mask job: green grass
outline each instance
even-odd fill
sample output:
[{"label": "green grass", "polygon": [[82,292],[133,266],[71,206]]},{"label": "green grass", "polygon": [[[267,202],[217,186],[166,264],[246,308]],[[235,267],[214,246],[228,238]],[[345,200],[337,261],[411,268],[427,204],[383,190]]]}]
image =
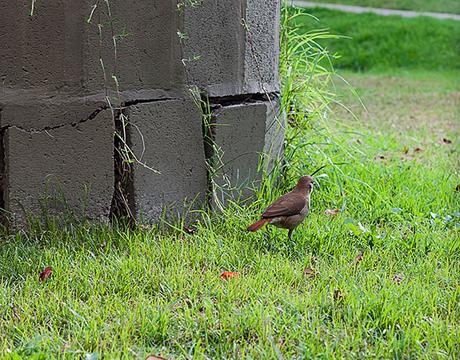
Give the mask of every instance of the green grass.
[{"label": "green grass", "polygon": [[[294,177],[308,172],[326,159],[336,165],[325,168],[312,198],[312,213],[290,243],[282,230],[269,229],[253,234],[243,230],[278,190],[246,208],[234,204],[223,214],[202,218],[194,235],[187,235],[178,230],[164,233],[158,230],[127,230],[102,226],[81,226],[65,230],[57,227],[29,234],[11,235],[2,239],[0,250],[0,353],[13,358],[32,356],[36,358],[101,356],[109,358],[142,358],[151,353],[174,357],[250,357],[254,358],[301,357],[459,358],[460,288],[459,194],[454,188],[460,183],[458,171],[458,132],[452,107],[419,103],[420,96],[459,100],[460,88],[450,77],[420,72],[417,79],[379,75],[346,74],[369,106],[368,119],[356,120],[337,111],[342,120],[313,121],[290,144],[297,149],[290,165],[288,186],[293,185]],[[421,115],[431,111],[437,133],[418,126],[422,117],[393,123],[385,114],[405,114],[410,106],[419,106]],[[53,266],[53,275],[43,283],[38,283],[38,273],[46,266]],[[228,281],[220,280],[221,271],[239,271],[242,275]],[[335,218],[326,217],[323,210],[337,207],[343,211]],[[314,280],[303,274],[306,267],[318,272]],[[337,88],[343,99],[349,98],[347,87]],[[440,136],[454,140],[454,144],[439,144]],[[364,258],[358,265],[352,263],[360,251]],[[414,152],[415,146],[424,147],[423,153]],[[414,129],[407,133],[407,124],[414,124]]]},{"label": "green grass", "polygon": [[443,12],[448,13],[460,14],[460,2],[456,0],[318,0],[315,2],[332,3],[337,3],[347,5],[353,5],[369,7],[397,9],[420,11]]},{"label": "green grass", "polygon": [[319,19],[319,21],[309,16],[298,17],[298,23],[302,25],[303,33],[320,28],[328,29],[331,33],[347,37],[347,38],[333,38],[320,41],[320,44],[328,48],[329,52],[337,55],[334,64],[337,68],[344,68],[359,71],[377,70],[384,71],[388,69],[401,68],[432,70],[460,70],[460,21],[448,20],[440,20],[423,17],[407,19],[394,16],[389,17],[372,14],[353,14],[323,9],[304,9],[301,13],[310,14]]},{"label": "green grass", "polygon": [[[459,71],[448,72],[400,69],[377,74],[341,73],[353,86],[367,107],[363,108],[358,99],[342,81],[336,82],[337,103],[331,103],[332,112],[327,112],[325,99],[334,99],[328,80],[332,74],[320,66],[324,59],[311,44],[329,36],[318,32],[313,34],[301,52],[282,50],[283,99],[290,125],[287,135],[285,183],[269,191],[265,183],[257,201],[244,207],[232,203],[223,213],[203,214],[193,234],[183,233],[181,224],[166,232],[156,228],[139,227],[133,230],[102,225],[49,226],[25,233],[5,234],[0,238],[0,357],[13,359],[84,358],[145,358],[149,353],[174,358],[459,358],[460,318],[460,206],[459,126],[460,96]],[[317,185],[312,197],[311,214],[288,242],[286,231],[270,228],[250,234],[244,230],[269,202],[292,186],[300,175],[310,173],[323,164],[328,165],[316,175]],[[47,266],[54,268],[51,277],[41,284],[37,275]],[[222,271],[238,271],[240,276],[224,281],[219,277]],[[325,209],[341,209],[336,218],[325,215]],[[357,254],[362,254],[363,260],[355,264]],[[303,273],[308,268],[315,276]]]}]

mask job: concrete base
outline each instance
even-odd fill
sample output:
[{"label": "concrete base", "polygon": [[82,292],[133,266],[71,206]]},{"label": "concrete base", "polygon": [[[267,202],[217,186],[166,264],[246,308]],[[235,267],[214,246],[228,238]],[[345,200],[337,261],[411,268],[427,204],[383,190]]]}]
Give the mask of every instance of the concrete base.
[{"label": "concrete base", "polygon": [[[280,4],[279,0],[244,0],[240,1],[220,0],[203,0],[197,7],[187,7],[185,11],[185,32],[187,36],[184,49],[186,70],[186,76],[189,83],[196,85],[211,97],[233,96],[242,94],[269,93],[279,92],[279,20]],[[211,22],[210,19],[219,19]]]},{"label": "concrete base", "polygon": [[29,131],[12,126],[5,129],[3,137],[6,174],[4,185],[4,199],[7,216],[15,223],[24,223],[28,215],[58,215],[73,215],[77,218],[87,217],[98,219],[107,219],[113,192],[113,122],[110,111],[103,111],[92,119],[75,125],[65,125],[51,130]]},{"label": "concrete base", "polygon": [[214,144],[212,160],[212,171],[211,175],[213,186],[213,202],[225,205],[227,199],[240,200],[246,200],[254,194],[253,190],[258,184],[264,171],[267,172],[282,155],[285,126],[283,118],[279,116],[277,100],[257,102],[227,105],[214,105],[212,129]]},{"label": "concrete base", "polygon": [[168,100],[138,104],[130,107],[128,111],[130,126],[131,148],[142,163],[159,172],[159,174],[138,163],[134,163],[133,184],[133,212],[138,220],[157,221],[165,214],[168,219],[182,215],[186,215],[188,211],[199,209],[204,205],[207,189],[207,174],[205,161],[202,130],[201,113],[192,100]]},{"label": "concrete base", "polygon": [[[136,219],[158,221],[165,210],[169,218],[203,206],[210,188],[210,175],[215,181],[214,190],[222,189],[220,197],[226,200],[225,185],[232,197],[242,193],[233,189],[248,189],[260,179],[259,159],[262,153],[268,154],[267,166],[273,166],[273,159],[282,152],[283,127],[278,127],[277,106],[262,100],[279,94],[279,22],[280,0],[201,0],[194,7],[190,1],[101,1],[79,0],[43,1],[0,1],[0,205],[17,223],[24,222],[28,214],[39,215],[42,209],[51,214],[74,213],[76,217],[105,218],[110,214],[116,216],[117,205],[124,192],[128,195],[125,208],[132,210]],[[187,97],[191,86],[213,99],[215,153],[206,154],[200,106]],[[128,115],[128,143],[140,162],[130,161],[131,169],[126,171],[118,154],[123,144],[113,136],[118,113]],[[214,173],[207,173],[206,160],[224,164]]]}]

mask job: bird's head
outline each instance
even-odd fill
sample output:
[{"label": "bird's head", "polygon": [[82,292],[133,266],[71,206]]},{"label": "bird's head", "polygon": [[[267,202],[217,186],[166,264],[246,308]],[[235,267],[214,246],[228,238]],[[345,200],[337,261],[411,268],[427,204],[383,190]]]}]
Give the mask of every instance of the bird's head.
[{"label": "bird's head", "polygon": [[296,186],[296,188],[302,191],[303,192],[307,192],[307,194],[310,194],[312,192],[313,188],[313,177],[309,176],[302,176],[299,180]]}]

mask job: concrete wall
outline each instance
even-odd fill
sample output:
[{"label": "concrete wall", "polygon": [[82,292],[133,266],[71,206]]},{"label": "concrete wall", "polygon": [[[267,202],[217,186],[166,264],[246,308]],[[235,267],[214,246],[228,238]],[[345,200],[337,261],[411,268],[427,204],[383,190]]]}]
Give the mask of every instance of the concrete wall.
[{"label": "concrete wall", "polygon": [[[0,174],[0,206],[3,210],[3,218],[14,223],[23,223],[28,215],[37,216],[45,212],[52,214],[69,212],[79,218],[107,219],[111,215],[129,215],[137,219],[156,221],[165,213],[171,215],[203,207],[210,191],[221,191],[221,199],[251,192],[235,192],[236,187],[242,190],[260,179],[259,160],[261,154],[270,153],[272,158],[281,154],[284,126],[278,113],[279,73],[279,0],[204,0],[197,6],[191,6],[188,1],[112,0],[108,2],[87,0],[37,1],[31,17],[31,0],[0,2]],[[207,165],[214,162],[217,152],[206,153],[204,125],[213,127],[211,141],[224,163],[219,172],[211,171]],[[202,107],[212,109],[212,124],[203,121]],[[198,88],[200,98],[194,100],[188,90]],[[222,192],[223,178],[230,185],[231,193]]]}]

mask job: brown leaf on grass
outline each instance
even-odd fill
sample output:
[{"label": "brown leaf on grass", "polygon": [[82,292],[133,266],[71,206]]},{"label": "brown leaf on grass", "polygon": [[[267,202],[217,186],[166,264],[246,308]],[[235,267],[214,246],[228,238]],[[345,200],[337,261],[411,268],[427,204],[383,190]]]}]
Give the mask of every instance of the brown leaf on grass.
[{"label": "brown leaf on grass", "polygon": [[155,355],[150,355],[145,359],[148,360],[169,360],[166,358],[161,356]]},{"label": "brown leaf on grass", "polygon": [[39,275],[39,282],[43,282],[44,281],[50,277],[52,273],[52,268],[49,266],[47,266]]},{"label": "brown leaf on grass", "polygon": [[304,271],[304,275],[309,278],[312,279],[314,279],[317,275],[318,274],[317,271],[311,268],[305,268]]},{"label": "brown leaf on grass", "polygon": [[417,153],[423,152],[424,150],[424,149],[420,147],[416,147],[415,149],[414,147],[414,152]]},{"label": "brown leaf on grass", "polygon": [[439,142],[442,144],[452,144],[452,141],[451,140],[446,138],[441,138],[443,139]]},{"label": "brown leaf on grass", "polygon": [[222,272],[220,276],[223,280],[227,280],[234,277],[238,277],[239,276],[239,272]]},{"label": "brown leaf on grass", "polygon": [[337,208],[333,209],[329,209],[325,210],[325,214],[331,216],[335,216],[341,211]]},{"label": "brown leaf on grass", "polygon": [[395,274],[392,279],[393,281],[394,282],[399,285],[405,278],[404,274],[400,273],[401,274]]},{"label": "brown leaf on grass", "polygon": [[195,234],[195,228],[192,228],[194,227],[184,225],[183,228],[184,232],[191,235]]},{"label": "brown leaf on grass", "polygon": [[353,265],[358,265],[363,259],[363,253],[361,252],[359,252],[357,256],[355,258],[353,262]]}]

